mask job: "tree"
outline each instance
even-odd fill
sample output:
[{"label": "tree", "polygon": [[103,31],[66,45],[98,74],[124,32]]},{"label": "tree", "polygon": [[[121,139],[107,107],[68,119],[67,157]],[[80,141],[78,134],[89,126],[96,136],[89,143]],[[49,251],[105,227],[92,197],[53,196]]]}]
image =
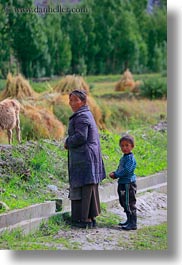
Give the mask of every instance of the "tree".
[{"label": "tree", "polygon": [[46,74],[51,75],[55,74],[58,75],[62,74],[67,72],[70,66],[71,60],[71,50],[70,41],[68,35],[62,31],[61,20],[61,16],[58,14],[48,14],[43,18],[44,22],[45,33],[47,37],[47,43],[49,58],[49,60],[46,66]]},{"label": "tree", "polygon": [[8,72],[13,70],[12,67],[11,61],[12,57],[11,41],[11,37],[9,33],[8,21],[8,17],[6,12],[5,9],[6,5],[6,1],[2,1],[0,4],[0,15],[1,13],[0,20],[0,51],[1,49],[0,56],[0,78],[4,78],[6,77]]},{"label": "tree", "polygon": [[85,53],[86,49],[87,37],[84,31],[83,27],[82,18],[82,14],[69,14],[69,18],[67,15],[63,16],[63,21],[62,28],[65,34],[68,34],[69,36],[70,41],[72,58],[71,63],[71,72],[77,74],[81,74],[82,72],[82,66],[85,67]]},{"label": "tree", "polygon": [[113,63],[114,65],[113,70],[117,72],[122,72],[127,68],[140,72],[140,66],[145,65],[147,58],[147,49],[143,39],[141,35],[139,27],[132,9],[128,2],[124,2],[116,9],[115,14],[116,19],[112,36],[112,39],[114,44],[114,48],[112,53]]},{"label": "tree", "polygon": [[100,1],[96,0],[92,6],[91,6],[94,18],[95,24],[94,30],[95,34],[95,39],[97,46],[97,51],[95,56],[96,58],[96,63],[95,67],[96,69],[96,73],[106,73],[110,72],[112,63],[112,59],[111,54],[114,49],[115,44],[114,42],[113,35],[113,31],[115,31],[115,22],[117,18],[115,13],[116,11],[118,0],[111,0],[113,1],[106,0]]},{"label": "tree", "polygon": [[[18,1],[13,1],[13,5],[10,1],[8,19],[9,28],[9,32],[12,41],[11,46],[13,49],[15,55],[20,64],[21,68],[21,72],[27,77],[41,75],[43,71],[43,65],[46,60],[47,48],[46,44],[47,40],[46,36],[42,30],[43,26],[42,21],[39,15],[35,13],[29,12],[21,12],[20,8],[24,7],[22,2]],[[32,8],[32,1],[26,1],[26,8]]]},{"label": "tree", "polygon": [[[142,31],[145,32],[145,41],[148,48],[148,63],[147,61],[148,68],[152,71],[156,71],[156,66],[153,64],[157,61],[153,59],[157,56],[158,57],[160,52],[159,49],[166,45],[167,41],[167,25],[166,27],[167,21],[166,13],[166,9],[165,7],[160,9],[159,8],[155,10],[152,15],[147,15],[145,20],[145,24]],[[163,56],[167,56],[166,50],[165,48],[164,52],[166,53],[162,52]]]},{"label": "tree", "polygon": [[99,49],[98,45],[96,41],[95,23],[92,9],[90,7],[90,12],[87,14],[83,14],[82,17],[83,30],[84,30],[86,37],[86,41],[84,59],[85,57],[85,63],[87,67],[87,73],[90,74],[94,74],[96,71],[96,66],[95,68],[96,60],[96,55]]},{"label": "tree", "polygon": [[[160,5],[155,8],[151,14],[147,14],[147,0],[93,0],[82,0],[77,6],[81,8],[86,6],[89,11],[88,13],[67,13],[41,14],[30,12],[29,8],[35,8],[34,0],[26,0],[26,12],[21,12],[25,1],[15,0],[1,0],[0,7],[2,12],[0,19],[0,46],[1,50],[0,59],[0,75],[5,77],[9,70],[12,71],[16,61],[21,71],[26,77],[59,75],[68,73],[85,74],[96,74],[119,73],[128,67],[134,72],[139,73],[150,71],[158,71],[165,70],[166,66],[167,27],[166,24],[166,0],[160,0]],[[8,7],[8,13],[4,12],[4,7]]]}]

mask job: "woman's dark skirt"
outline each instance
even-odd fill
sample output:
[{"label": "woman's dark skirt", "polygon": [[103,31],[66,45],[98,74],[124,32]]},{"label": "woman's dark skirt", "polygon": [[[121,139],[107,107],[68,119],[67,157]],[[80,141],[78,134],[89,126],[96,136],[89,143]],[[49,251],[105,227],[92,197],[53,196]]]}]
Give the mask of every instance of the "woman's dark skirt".
[{"label": "woman's dark skirt", "polygon": [[89,184],[82,187],[71,190],[70,196],[71,202],[72,221],[86,221],[91,218],[93,218],[99,215],[101,211],[100,208],[100,202],[98,188],[98,184]]}]

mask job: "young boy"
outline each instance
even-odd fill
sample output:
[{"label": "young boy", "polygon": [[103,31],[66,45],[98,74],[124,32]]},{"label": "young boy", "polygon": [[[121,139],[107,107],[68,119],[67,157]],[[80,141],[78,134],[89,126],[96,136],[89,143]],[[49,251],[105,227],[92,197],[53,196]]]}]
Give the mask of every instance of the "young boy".
[{"label": "young boy", "polygon": [[136,203],[136,193],[137,189],[136,180],[136,176],[134,173],[134,171],[136,167],[136,161],[132,152],[132,150],[134,147],[134,141],[133,137],[129,135],[125,135],[120,139],[119,144],[120,145],[123,156],[121,157],[119,165],[116,171],[110,173],[109,176],[113,179],[118,179],[118,192],[120,205],[124,208],[124,212],[126,213],[127,219],[125,223],[119,223],[120,226],[125,230],[136,230],[137,228],[137,224]]}]

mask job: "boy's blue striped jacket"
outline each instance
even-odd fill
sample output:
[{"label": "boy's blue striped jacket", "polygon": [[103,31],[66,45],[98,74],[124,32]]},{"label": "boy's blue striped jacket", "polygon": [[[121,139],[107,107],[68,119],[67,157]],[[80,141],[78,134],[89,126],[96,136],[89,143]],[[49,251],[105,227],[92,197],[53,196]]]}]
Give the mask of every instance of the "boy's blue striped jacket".
[{"label": "boy's blue striped jacket", "polygon": [[116,178],[118,179],[118,183],[121,184],[125,184],[133,182],[137,181],[136,180],[136,176],[134,172],[134,171],[136,167],[136,161],[134,157],[133,153],[128,153],[130,154],[125,154],[121,157],[119,165],[117,169],[114,173],[115,177]]}]

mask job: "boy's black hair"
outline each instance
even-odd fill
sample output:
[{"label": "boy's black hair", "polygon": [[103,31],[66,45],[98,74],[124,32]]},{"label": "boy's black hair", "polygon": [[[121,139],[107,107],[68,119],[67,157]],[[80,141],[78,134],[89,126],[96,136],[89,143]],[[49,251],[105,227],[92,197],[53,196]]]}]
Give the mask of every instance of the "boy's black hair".
[{"label": "boy's black hair", "polygon": [[120,146],[121,144],[122,141],[127,141],[131,143],[132,147],[134,147],[134,138],[130,135],[126,134],[128,135],[124,135],[124,136],[120,138],[119,143]]}]

